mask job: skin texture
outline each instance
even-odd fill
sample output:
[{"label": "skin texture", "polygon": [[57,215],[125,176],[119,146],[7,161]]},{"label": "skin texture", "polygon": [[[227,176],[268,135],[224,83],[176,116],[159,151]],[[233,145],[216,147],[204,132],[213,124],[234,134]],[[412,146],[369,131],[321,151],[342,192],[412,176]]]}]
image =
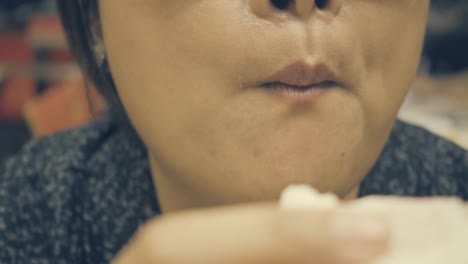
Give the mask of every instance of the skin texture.
[{"label": "skin texture", "polygon": [[[331,191],[344,198],[354,191],[377,159],[386,141],[401,103],[416,72],[419,61],[430,0],[333,0],[320,10],[311,1],[297,0],[286,10],[277,10],[267,0],[100,0],[100,8],[105,45],[111,68],[120,96],[133,123],[148,148],[153,175],[161,207],[165,212],[197,207],[277,199],[282,188],[293,183],[308,183],[323,191]],[[257,87],[261,82],[280,69],[297,60],[327,63],[337,74],[344,85],[329,90],[318,98],[305,104],[294,104]]]}]

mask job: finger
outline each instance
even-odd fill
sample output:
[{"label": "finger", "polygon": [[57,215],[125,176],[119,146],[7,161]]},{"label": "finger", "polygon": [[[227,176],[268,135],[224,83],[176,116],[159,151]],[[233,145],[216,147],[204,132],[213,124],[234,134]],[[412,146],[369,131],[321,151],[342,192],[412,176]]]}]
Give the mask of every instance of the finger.
[{"label": "finger", "polygon": [[388,249],[390,231],[389,226],[382,218],[361,213],[357,213],[346,209],[340,209],[334,210],[330,209],[320,210],[296,210],[282,213],[279,218],[282,223],[279,225],[281,237],[290,242],[292,246],[301,248],[300,253],[307,252],[305,257],[309,259],[308,263],[361,263],[366,262],[384,253]]},{"label": "finger", "polygon": [[384,250],[387,238],[386,233],[382,226],[370,220],[366,222],[362,217],[349,218],[349,215],[341,215],[329,212],[280,211],[275,204],[211,209],[188,212],[160,218],[145,226],[137,235],[134,241],[121,255],[115,263],[119,264],[132,263],[274,263],[341,263],[344,258],[350,263],[369,259],[379,254]]}]

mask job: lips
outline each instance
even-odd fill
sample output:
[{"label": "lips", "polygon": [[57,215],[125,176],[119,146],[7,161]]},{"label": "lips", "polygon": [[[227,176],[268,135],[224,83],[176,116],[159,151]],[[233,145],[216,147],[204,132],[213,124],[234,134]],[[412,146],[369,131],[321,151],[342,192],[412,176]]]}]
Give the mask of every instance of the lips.
[{"label": "lips", "polygon": [[282,69],[275,73],[264,82],[264,85],[280,84],[294,88],[300,89],[304,89],[308,87],[321,86],[325,85],[326,86],[335,83],[337,84],[338,82],[336,75],[326,64],[311,64],[300,61],[291,64]]},{"label": "lips", "polygon": [[335,73],[326,64],[320,63],[311,64],[304,61],[296,61],[281,69],[268,78],[262,83],[261,87],[293,100],[298,100],[303,103],[307,99],[311,99],[316,98],[329,88],[342,86]]}]

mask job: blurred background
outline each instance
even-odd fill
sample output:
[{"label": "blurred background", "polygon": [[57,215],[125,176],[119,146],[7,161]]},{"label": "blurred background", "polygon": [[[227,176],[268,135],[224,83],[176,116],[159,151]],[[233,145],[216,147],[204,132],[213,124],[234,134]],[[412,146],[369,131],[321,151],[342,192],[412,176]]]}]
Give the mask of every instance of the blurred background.
[{"label": "blurred background", "polygon": [[[85,83],[73,58],[67,47],[60,22],[55,13],[54,0],[0,0],[0,163],[19,150],[27,140],[44,136],[75,127],[99,116],[106,109],[102,99],[91,86],[91,92],[86,92]],[[399,115],[401,119],[423,126],[467,148],[468,147],[468,0],[433,0],[423,58],[418,77],[414,83]],[[90,99],[95,107],[91,113],[88,103]]]},{"label": "blurred background", "polygon": [[[19,150],[26,141],[32,138],[36,138],[78,126],[101,114],[104,107],[103,102],[94,89],[89,93],[71,53],[69,52],[59,19],[56,14],[54,0],[0,0],[0,163]],[[87,103],[89,99],[93,101],[94,108],[92,113]]]}]

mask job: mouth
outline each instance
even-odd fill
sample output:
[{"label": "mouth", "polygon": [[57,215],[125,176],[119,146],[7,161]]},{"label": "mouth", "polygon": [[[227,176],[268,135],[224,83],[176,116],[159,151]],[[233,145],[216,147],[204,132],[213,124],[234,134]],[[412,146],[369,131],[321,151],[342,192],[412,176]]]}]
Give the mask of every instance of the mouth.
[{"label": "mouth", "polygon": [[339,79],[338,81],[337,75],[325,64],[318,63],[314,64],[307,63],[303,61],[297,61],[281,69],[268,78],[259,86],[269,92],[288,99],[294,103],[301,103],[308,102],[317,98],[333,88],[344,87]]}]

